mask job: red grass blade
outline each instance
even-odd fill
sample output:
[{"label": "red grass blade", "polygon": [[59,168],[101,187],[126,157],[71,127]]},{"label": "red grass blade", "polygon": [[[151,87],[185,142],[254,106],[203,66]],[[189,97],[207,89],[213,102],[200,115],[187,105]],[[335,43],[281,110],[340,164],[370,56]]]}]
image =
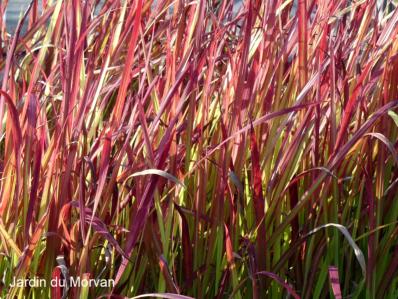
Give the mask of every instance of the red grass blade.
[{"label": "red grass blade", "polygon": [[337,267],[331,266],[329,266],[329,279],[333,292],[335,299],[342,299],[342,294],[341,292],[339,279],[339,275]]},{"label": "red grass blade", "polygon": [[256,227],[258,227],[257,238],[256,257],[257,261],[258,271],[262,271],[266,269],[266,241],[266,231],[264,218],[265,208],[265,203],[263,195],[262,184],[261,172],[259,160],[259,153],[257,145],[256,137],[253,126],[250,131],[251,160],[252,162],[252,174],[253,196],[254,206],[256,217]]}]

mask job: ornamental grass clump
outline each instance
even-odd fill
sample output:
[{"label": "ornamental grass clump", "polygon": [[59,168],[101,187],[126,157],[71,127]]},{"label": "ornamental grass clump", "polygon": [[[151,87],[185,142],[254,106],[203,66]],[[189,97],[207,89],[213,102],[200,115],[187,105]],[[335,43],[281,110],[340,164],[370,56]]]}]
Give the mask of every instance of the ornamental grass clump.
[{"label": "ornamental grass clump", "polygon": [[[237,2],[226,0],[107,0],[33,0],[14,30],[8,29],[5,17],[7,0],[0,3],[1,44],[0,55],[0,273],[4,273],[0,287],[1,298],[128,298],[136,296],[176,298],[398,298],[398,280],[398,10],[396,1],[246,0]],[[43,285],[14,285],[16,281],[33,280],[43,281]]]}]

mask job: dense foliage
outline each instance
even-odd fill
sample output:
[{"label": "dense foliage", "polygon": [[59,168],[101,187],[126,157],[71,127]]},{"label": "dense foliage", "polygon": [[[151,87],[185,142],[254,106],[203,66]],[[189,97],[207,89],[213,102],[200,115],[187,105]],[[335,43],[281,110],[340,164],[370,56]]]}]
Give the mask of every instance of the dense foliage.
[{"label": "dense foliage", "polygon": [[[89,298],[106,297],[121,298],[153,293],[168,298],[289,298],[398,298],[398,292],[398,141],[398,10],[394,1],[248,0],[238,3],[228,0],[108,0],[34,0],[13,33],[8,32],[4,17],[7,1],[1,1],[0,193],[0,249],[1,297],[18,298]],[[14,278],[45,278],[66,276],[115,279],[115,288],[13,288],[9,286]]]}]

